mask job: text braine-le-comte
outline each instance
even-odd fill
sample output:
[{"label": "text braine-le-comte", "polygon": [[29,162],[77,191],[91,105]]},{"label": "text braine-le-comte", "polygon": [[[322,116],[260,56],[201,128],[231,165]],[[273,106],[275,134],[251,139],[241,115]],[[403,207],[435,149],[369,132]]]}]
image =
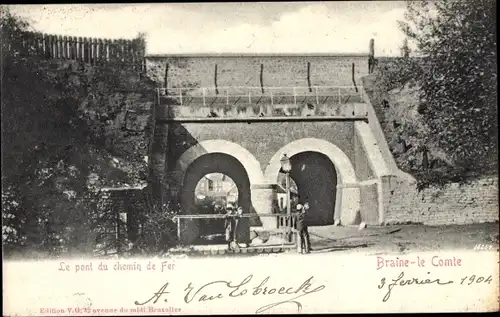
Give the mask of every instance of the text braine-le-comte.
[{"label": "text braine-le-comte", "polygon": [[377,269],[388,268],[429,267],[458,267],[462,266],[462,259],[454,257],[441,257],[436,255],[431,257],[415,256],[406,258],[400,257],[389,257],[377,256]]}]

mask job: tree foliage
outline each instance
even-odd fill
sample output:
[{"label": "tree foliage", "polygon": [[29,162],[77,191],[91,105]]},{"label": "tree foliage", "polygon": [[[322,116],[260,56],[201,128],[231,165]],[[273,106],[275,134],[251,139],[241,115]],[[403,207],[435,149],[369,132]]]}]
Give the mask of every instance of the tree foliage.
[{"label": "tree foliage", "polygon": [[400,22],[401,28],[424,56],[421,62],[422,71],[416,73],[416,78],[420,86],[420,104],[419,109],[429,130],[426,136],[426,143],[434,144],[445,151],[450,157],[456,167],[464,172],[475,170],[496,169],[497,145],[498,141],[497,130],[497,100],[496,87],[497,82],[496,63],[496,4],[494,0],[463,1],[440,0],[436,1],[414,1],[408,2],[405,22]]}]

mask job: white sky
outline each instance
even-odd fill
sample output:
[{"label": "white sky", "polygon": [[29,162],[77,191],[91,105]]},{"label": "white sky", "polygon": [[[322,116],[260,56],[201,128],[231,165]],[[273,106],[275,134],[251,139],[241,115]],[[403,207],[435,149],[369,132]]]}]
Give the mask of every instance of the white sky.
[{"label": "white sky", "polygon": [[211,52],[232,53],[368,53],[369,38],[375,38],[375,55],[380,56],[394,56],[400,54],[399,47],[402,43],[404,36],[397,26],[397,20],[403,20],[406,5],[401,1],[349,1],[343,2],[244,3],[107,4],[29,5],[17,5],[9,6],[11,12],[28,20],[34,29],[41,32],[64,35],[104,38],[134,38],[140,31],[147,34],[147,54],[204,53]]}]

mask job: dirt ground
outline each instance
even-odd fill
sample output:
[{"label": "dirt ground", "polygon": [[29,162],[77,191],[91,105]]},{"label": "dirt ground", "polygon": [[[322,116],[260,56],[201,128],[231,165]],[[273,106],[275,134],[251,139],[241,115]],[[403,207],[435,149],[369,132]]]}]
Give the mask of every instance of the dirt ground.
[{"label": "dirt ground", "polygon": [[[498,251],[499,247],[499,223],[486,223],[484,224],[456,225],[438,226],[414,225],[383,226],[369,227],[359,231],[357,227],[328,226],[322,227],[309,227],[312,254],[337,254],[357,252],[366,255],[395,254],[405,254],[414,252],[437,251],[450,251],[454,250],[461,251],[472,250],[478,245]],[[196,252],[188,254],[168,254],[164,256],[185,257],[220,257],[235,256],[241,257],[252,256],[268,256],[276,252],[247,252],[237,254],[222,252],[218,254],[212,254],[214,250],[222,251],[228,249],[224,243],[219,245],[207,245],[199,248],[209,252]],[[295,253],[297,249],[291,248],[276,253]]]},{"label": "dirt ground", "polygon": [[373,227],[368,227],[362,230],[355,227],[310,227],[311,246],[314,253],[337,252],[361,252],[373,254],[402,253],[426,251],[451,250],[472,250],[476,245],[481,244],[491,246],[494,251],[499,249],[499,223],[494,223],[480,224],[436,226],[414,225],[408,225]]}]

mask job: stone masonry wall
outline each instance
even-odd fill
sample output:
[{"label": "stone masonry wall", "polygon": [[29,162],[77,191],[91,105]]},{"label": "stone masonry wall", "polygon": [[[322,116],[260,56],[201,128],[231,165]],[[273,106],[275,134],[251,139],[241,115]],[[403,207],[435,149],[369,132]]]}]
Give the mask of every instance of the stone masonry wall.
[{"label": "stone masonry wall", "polygon": [[44,93],[48,100],[63,100],[55,106],[70,109],[76,108],[80,117],[86,122],[90,131],[89,135],[90,145],[101,154],[101,159],[111,155],[119,160],[113,164],[127,173],[127,182],[131,183],[144,178],[146,167],[144,157],[149,155],[150,140],[152,139],[153,115],[155,100],[155,83],[134,67],[130,65],[117,63],[109,63],[102,65],[92,65],[75,60],[53,59],[46,60],[34,57],[17,60],[19,70],[24,68],[23,74],[34,70],[38,73],[43,73],[46,78],[55,85],[53,90],[47,89]]},{"label": "stone masonry wall", "polygon": [[433,187],[418,191],[415,184],[393,179],[385,184],[390,190],[385,191],[386,195],[384,200],[385,206],[385,224],[418,223],[429,225],[462,224],[494,222],[499,220],[498,201],[498,177],[485,177],[480,179],[461,184],[455,183],[449,184],[442,188]]}]

